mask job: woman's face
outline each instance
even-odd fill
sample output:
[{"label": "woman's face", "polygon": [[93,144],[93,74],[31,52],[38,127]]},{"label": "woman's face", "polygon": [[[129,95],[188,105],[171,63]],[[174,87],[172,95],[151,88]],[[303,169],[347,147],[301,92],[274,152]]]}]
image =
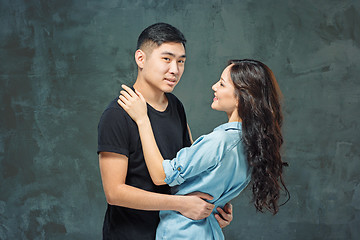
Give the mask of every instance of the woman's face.
[{"label": "woman's face", "polygon": [[224,70],[219,81],[215,83],[212,87],[215,96],[211,105],[212,109],[225,112],[229,115],[233,115],[231,114],[236,110],[237,112],[238,99],[235,95],[235,88],[232,80],[230,76],[230,69],[233,65],[228,65]]}]

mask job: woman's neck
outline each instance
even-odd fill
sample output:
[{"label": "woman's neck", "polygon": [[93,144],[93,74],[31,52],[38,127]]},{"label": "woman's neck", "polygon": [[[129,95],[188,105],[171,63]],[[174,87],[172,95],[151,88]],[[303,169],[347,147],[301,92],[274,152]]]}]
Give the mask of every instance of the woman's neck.
[{"label": "woman's neck", "polygon": [[229,119],[228,122],[242,122],[242,120],[239,116],[237,110],[236,110],[231,113],[227,113],[228,119]]}]

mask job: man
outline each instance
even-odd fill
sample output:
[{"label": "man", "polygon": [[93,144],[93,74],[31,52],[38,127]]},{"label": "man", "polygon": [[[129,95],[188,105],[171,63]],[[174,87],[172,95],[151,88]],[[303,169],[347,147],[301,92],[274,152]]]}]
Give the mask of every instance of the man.
[{"label": "man", "polygon": [[[189,218],[196,220],[204,218],[210,215],[214,206],[206,201],[213,198],[205,193],[196,193],[186,196],[170,195],[170,188],[166,186],[157,186],[153,184],[145,164],[137,126],[127,114],[117,103],[116,99],[109,104],[100,120],[98,130],[98,143],[99,163],[104,190],[108,204],[103,227],[103,239],[155,239],[156,228],[159,222],[158,210],[174,210]],[[158,23],[148,27],[139,35],[135,59],[138,66],[138,73],[134,88],[142,93],[148,104],[148,113],[158,146],[164,158],[169,159],[173,158],[180,149],[191,145],[191,135],[187,123],[184,109],[180,101],[171,93],[181,77],[184,70],[184,64],[186,59],[185,50],[185,38],[179,30],[168,24]],[[217,215],[220,226],[227,226],[232,219],[231,205],[227,205],[226,210],[218,209],[223,218]]]}]

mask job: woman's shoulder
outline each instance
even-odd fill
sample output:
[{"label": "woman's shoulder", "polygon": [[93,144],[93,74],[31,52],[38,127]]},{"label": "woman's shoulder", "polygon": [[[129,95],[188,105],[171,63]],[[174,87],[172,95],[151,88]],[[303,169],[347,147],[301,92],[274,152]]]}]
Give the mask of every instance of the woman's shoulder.
[{"label": "woman's shoulder", "polygon": [[214,149],[217,146],[224,146],[229,147],[237,145],[240,142],[241,138],[241,132],[239,131],[233,130],[229,130],[223,129],[219,130],[215,130],[205,135],[200,136],[194,143],[195,144],[201,142],[213,145]]}]

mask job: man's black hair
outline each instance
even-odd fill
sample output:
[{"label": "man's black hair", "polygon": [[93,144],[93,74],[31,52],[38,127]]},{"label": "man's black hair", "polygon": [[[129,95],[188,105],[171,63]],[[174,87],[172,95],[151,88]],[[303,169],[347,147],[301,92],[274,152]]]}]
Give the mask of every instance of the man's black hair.
[{"label": "man's black hair", "polygon": [[169,24],[165,23],[157,23],[150,26],[143,30],[138,39],[137,45],[137,49],[141,49],[139,48],[145,43],[149,41],[156,43],[158,47],[159,46],[164,43],[169,42],[171,42],[182,43],[185,49],[185,46],[186,40],[183,34],[176,28]]}]

